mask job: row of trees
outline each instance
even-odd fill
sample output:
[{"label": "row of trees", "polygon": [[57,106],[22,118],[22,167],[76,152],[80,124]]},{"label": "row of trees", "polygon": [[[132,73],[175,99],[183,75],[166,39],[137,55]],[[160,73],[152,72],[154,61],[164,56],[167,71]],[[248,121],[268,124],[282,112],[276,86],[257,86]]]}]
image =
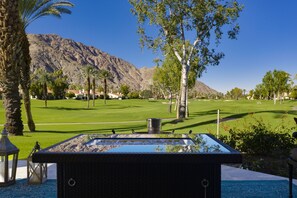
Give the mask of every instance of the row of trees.
[{"label": "row of trees", "polygon": [[107,81],[108,79],[112,81],[113,77],[112,73],[107,70],[100,70],[90,65],[86,67],[85,66],[85,70],[84,74],[87,80],[86,79],[87,89],[87,95],[88,107],[89,109],[90,93],[91,88],[93,91],[93,106],[95,106],[95,95],[96,95],[95,91],[97,86],[96,85],[96,80],[101,79],[103,80],[104,88],[104,102],[106,105],[107,87]]},{"label": "row of trees", "polygon": [[[263,78],[261,83],[257,85],[256,85],[255,89],[251,90],[247,94],[245,89],[241,89],[237,87],[233,88],[232,90],[227,92],[226,97],[234,99],[244,98],[248,96],[248,97],[256,99],[262,99],[273,100],[275,104],[278,98],[281,103],[282,100],[280,99],[284,99],[285,95],[290,98],[297,99],[297,85],[294,86],[293,80],[290,76],[290,74],[284,71],[280,70],[275,70],[273,71],[268,71]],[[297,76],[294,78],[297,79]]]},{"label": "row of trees", "polygon": [[[57,70],[52,73],[50,73],[43,69],[39,68],[33,74],[31,80],[30,95],[39,99],[43,99],[45,102],[45,107],[47,107],[47,101],[50,96],[50,99],[64,99],[66,95],[66,91],[69,89],[70,85],[68,82],[68,76],[64,75],[62,70]],[[104,101],[106,105],[107,85],[107,80],[112,81],[112,75],[110,71],[104,70],[100,70],[90,65],[85,67],[84,73],[85,81],[85,85],[79,87],[86,89],[87,93],[86,95],[87,101],[87,107],[90,108],[90,98],[94,98],[93,99],[93,106],[95,106],[96,90],[103,91],[104,93]],[[121,90],[122,90],[124,94],[128,94],[127,92],[128,86],[121,86]],[[102,80],[103,84],[103,87],[98,85],[97,80]],[[48,91],[49,90],[53,93],[49,95]],[[92,90],[92,97],[91,97],[90,90]]]}]

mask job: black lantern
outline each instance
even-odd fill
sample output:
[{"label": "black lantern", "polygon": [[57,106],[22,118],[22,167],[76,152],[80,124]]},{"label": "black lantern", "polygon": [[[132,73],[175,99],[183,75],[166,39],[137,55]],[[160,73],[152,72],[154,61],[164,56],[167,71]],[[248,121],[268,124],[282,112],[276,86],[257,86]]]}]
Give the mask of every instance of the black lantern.
[{"label": "black lantern", "polygon": [[37,141],[34,147],[29,155],[27,159],[27,173],[28,183],[31,184],[40,184],[44,183],[47,179],[47,164],[45,163],[34,163],[32,162],[32,158],[33,154],[37,152],[41,149],[39,144]]},{"label": "black lantern", "polygon": [[14,184],[15,182],[16,173],[17,167],[19,149],[16,146],[12,144],[8,138],[8,134],[5,128],[4,128],[1,135],[2,135],[0,141],[0,187],[8,186]]}]

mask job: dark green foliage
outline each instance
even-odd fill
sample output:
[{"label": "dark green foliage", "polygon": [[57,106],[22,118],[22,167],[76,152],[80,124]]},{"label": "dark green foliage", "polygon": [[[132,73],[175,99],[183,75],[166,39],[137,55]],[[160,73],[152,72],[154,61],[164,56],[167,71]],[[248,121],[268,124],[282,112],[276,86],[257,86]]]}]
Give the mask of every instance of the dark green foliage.
[{"label": "dark green foliage", "polygon": [[131,99],[139,99],[139,92],[135,91],[132,92],[131,91],[128,95],[128,98]]},{"label": "dark green foliage", "polygon": [[152,98],[153,96],[153,94],[151,90],[144,90],[140,93],[141,97],[141,98],[146,99]]},{"label": "dark green foliage", "polygon": [[33,97],[38,99],[42,99],[43,95],[43,88],[41,82],[37,81],[35,81],[31,83],[30,92],[30,93]]},{"label": "dark green foliage", "polygon": [[127,85],[121,85],[120,88],[121,92],[123,96],[123,97],[127,97],[127,95],[128,95],[130,91],[130,87]]},{"label": "dark green foliage", "polygon": [[271,126],[263,122],[263,120],[255,118],[254,122],[249,124],[243,129],[239,129],[233,128],[229,130],[229,136],[222,136],[219,138],[232,147],[242,152],[247,154],[264,155],[270,155],[289,154],[290,149],[291,149],[296,145],[294,144],[295,140],[291,137],[291,133],[295,130],[292,128],[288,128],[283,125],[276,128],[271,128]]},{"label": "dark green foliage", "polygon": [[297,85],[295,86],[294,86],[290,94],[290,98],[295,99],[297,99]]},{"label": "dark green foliage", "polygon": [[[30,92],[33,97],[37,97],[37,99],[43,99],[45,98],[44,94],[46,93],[46,98],[50,95],[47,92],[48,87],[52,92],[52,99],[63,99],[65,98],[66,90],[66,88],[67,90],[69,85],[67,81],[67,77],[63,74],[62,70],[58,70],[53,73],[48,73],[45,71],[40,71],[40,73],[36,74],[35,75],[32,81],[30,89]],[[44,87],[45,84],[49,86]],[[46,89],[46,92],[45,91],[44,89]]]},{"label": "dark green foliage", "polygon": [[288,128],[284,122],[280,126],[273,128],[269,125],[264,123],[262,119],[255,119],[254,122],[249,123],[242,129],[238,129],[234,128],[229,130],[229,136],[220,136],[219,138],[224,142],[239,151],[243,154],[243,161],[242,166],[243,168],[266,173],[271,174],[283,176],[287,177],[287,164],[286,160],[288,157],[292,148],[296,147],[295,140],[290,134],[297,128]]},{"label": "dark green foliage", "polygon": [[108,94],[107,93],[104,98],[104,95],[105,94],[100,94],[99,97],[99,99],[106,99],[106,100],[110,99]]},{"label": "dark green foliage", "polygon": [[75,94],[73,92],[69,92],[65,94],[65,98],[66,97],[70,99],[75,97]]},{"label": "dark green foliage", "polygon": [[69,85],[67,81],[67,76],[64,75],[62,71],[63,70],[56,70],[52,75],[52,80],[50,86],[48,87],[52,90],[54,98],[57,99],[63,99],[65,98],[66,90],[66,88],[67,90]]}]

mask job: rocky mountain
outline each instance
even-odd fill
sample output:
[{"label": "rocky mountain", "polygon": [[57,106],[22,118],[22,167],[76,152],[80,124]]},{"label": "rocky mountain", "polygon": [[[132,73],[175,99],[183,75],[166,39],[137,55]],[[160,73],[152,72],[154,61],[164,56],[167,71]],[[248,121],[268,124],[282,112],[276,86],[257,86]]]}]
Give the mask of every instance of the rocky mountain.
[{"label": "rocky mountain", "polygon": [[[57,35],[48,34],[44,35],[38,34],[29,34],[28,37],[30,44],[30,52],[32,60],[31,65],[31,72],[33,72],[38,68],[45,68],[49,73],[62,68],[63,73],[68,76],[70,84],[81,85],[85,83],[85,71],[88,66],[91,66],[98,70],[104,69],[110,71],[113,75],[113,80],[112,78],[109,83],[114,89],[119,88],[121,84],[125,84],[129,85],[131,89],[140,90],[149,89],[152,79],[154,68],[150,68],[144,67],[139,69],[130,63],[120,58],[113,56],[94,47],[85,45],[79,42],[76,42],[70,39],[65,39]],[[203,93],[216,93],[218,92],[198,81],[194,89]]]},{"label": "rocky mountain", "polygon": [[68,76],[71,84],[83,85],[85,81],[85,71],[88,66],[92,66],[96,69],[104,69],[110,71],[113,75],[113,79],[110,83],[117,88],[122,84],[127,84],[133,89],[139,90],[141,87],[141,83],[143,80],[140,71],[133,65],[124,60],[108,54],[91,46],[87,46],[79,42],[68,39],[64,39],[57,35],[27,35],[30,43],[30,52],[32,59],[32,72],[40,67],[46,69],[49,73],[62,68],[63,73]]},{"label": "rocky mountain", "polygon": [[215,95],[219,94],[219,92],[213,89],[206,85],[202,82],[200,81],[196,81],[195,85],[192,91],[192,92],[195,91],[197,93],[203,93],[205,95]]}]

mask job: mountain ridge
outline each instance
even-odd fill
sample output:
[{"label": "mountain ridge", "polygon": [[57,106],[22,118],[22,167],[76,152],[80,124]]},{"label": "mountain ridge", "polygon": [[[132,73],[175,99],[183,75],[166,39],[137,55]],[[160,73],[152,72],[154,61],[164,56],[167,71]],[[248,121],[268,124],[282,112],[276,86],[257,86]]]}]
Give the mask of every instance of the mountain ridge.
[{"label": "mountain ridge", "polygon": [[[114,78],[108,82],[111,88],[118,89],[123,84],[129,85],[131,90],[140,90],[149,89],[152,79],[154,67],[150,68],[146,67],[138,68],[132,64],[125,60],[109,54],[92,46],[87,46],[80,42],[77,42],[71,39],[67,39],[55,34],[28,34],[28,39],[30,43],[30,54],[32,59],[31,64],[31,72],[34,72],[38,68],[44,68],[47,72],[52,72],[61,68],[64,74],[68,76],[70,84],[81,85],[85,83],[84,71],[87,66],[91,66],[97,69],[104,69],[110,71]],[[215,94],[219,93],[198,80],[198,87],[196,89],[202,92]]]}]

